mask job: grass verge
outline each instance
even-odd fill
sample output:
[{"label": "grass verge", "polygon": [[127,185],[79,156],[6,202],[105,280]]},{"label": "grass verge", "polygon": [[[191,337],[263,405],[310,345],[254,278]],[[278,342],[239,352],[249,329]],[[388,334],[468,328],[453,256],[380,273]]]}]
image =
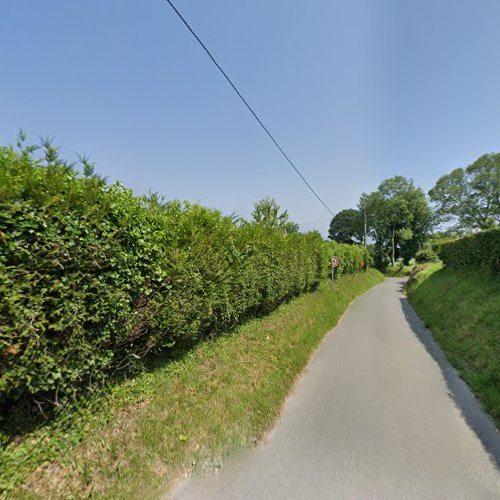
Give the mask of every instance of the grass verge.
[{"label": "grass verge", "polygon": [[451,363],[465,380],[493,418],[500,430],[500,280],[497,276],[475,270],[457,271],[445,268],[440,264],[426,265],[423,270],[412,277],[407,284],[407,292],[410,301],[420,317],[431,330]]},{"label": "grass verge", "polygon": [[384,275],[388,277],[402,277],[409,276],[412,270],[413,266],[405,266],[402,262],[397,262],[394,268],[390,263],[383,271]]},{"label": "grass verge", "polygon": [[250,321],[229,334],[204,342],[177,359],[166,363],[158,359],[148,371],[115,387],[106,398],[98,398],[63,421],[35,431],[0,451],[0,484],[5,496],[19,498],[155,498],[178,478],[196,472],[217,468],[230,451],[250,446],[259,440],[278,418],[284,400],[296,378],[327,331],[335,325],[353,299],[384,279],[382,274],[374,269],[364,273],[342,276],[333,288],[324,282],[318,291],[304,295],[282,306],[268,316]]}]

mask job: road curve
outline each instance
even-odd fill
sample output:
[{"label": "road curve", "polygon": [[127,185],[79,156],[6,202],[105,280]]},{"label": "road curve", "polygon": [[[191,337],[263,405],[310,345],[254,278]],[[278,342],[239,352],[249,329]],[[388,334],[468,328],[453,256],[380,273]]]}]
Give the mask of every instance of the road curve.
[{"label": "road curve", "polygon": [[285,404],[283,415],[274,429],[258,447],[228,461],[215,476],[188,479],[167,497],[178,500],[199,499],[444,499],[500,499],[500,435],[491,421],[484,413],[416,316],[402,293],[403,280],[388,279],[356,300],[333,331],[327,335]]}]

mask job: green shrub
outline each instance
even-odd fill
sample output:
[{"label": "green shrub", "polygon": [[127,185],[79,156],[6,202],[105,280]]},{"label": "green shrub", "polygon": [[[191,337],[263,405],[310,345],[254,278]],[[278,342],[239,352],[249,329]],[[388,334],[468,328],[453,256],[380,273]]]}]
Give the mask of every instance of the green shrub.
[{"label": "green shrub", "polygon": [[497,228],[480,232],[457,239],[449,241],[442,241],[432,246],[445,265],[451,268],[463,268],[468,267],[485,268],[495,273],[500,273],[500,228]]},{"label": "green shrub", "polygon": [[333,241],[329,242],[325,242],[323,248],[323,259],[325,264],[324,268],[326,273],[330,275],[331,271],[328,267],[328,263],[332,256],[338,256],[340,261],[338,268],[336,268],[336,276],[365,270],[368,266],[370,259],[369,253],[366,248],[360,245],[356,245],[344,244]]},{"label": "green shrub", "polygon": [[194,204],[176,202],[162,203],[155,197],[137,197],[119,184],[107,185],[99,178],[88,173],[84,177],[46,148],[45,160],[35,160],[27,149],[17,153],[11,148],[0,148],[0,404],[8,404],[21,399],[51,405],[102,382],[113,371],[130,365],[150,351],[159,351],[180,342],[192,341],[230,328],[247,317],[272,310],[285,300],[318,286],[323,266],[323,243],[318,233],[288,234],[256,224],[239,225],[219,212]]},{"label": "green shrub", "polygon": [[417,252],[415,256],[415,261],[418,263],[434,262],[438,262],[439,258],[437,254],[430,248],[424,248]]}]

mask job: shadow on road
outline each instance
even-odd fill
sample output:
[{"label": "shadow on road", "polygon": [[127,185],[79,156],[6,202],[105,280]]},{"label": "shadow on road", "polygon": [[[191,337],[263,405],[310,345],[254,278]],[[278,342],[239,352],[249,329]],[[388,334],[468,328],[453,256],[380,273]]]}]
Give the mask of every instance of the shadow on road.
[{"label": "shadow on road", "polygon": [[[401,297],[400,300],[402,309],[409,324],[414,334],[439,366],[446,382],[449,394],[469,426],[473,430],[496,465],[500,469],[500,434],[491,418],[485,413],[480,404],[458,373],[449,363],[444,353],[434,339],[431,332],[423,324],[406,297]],[[404,280],[400,289],[402,292],[404,285]]]}]

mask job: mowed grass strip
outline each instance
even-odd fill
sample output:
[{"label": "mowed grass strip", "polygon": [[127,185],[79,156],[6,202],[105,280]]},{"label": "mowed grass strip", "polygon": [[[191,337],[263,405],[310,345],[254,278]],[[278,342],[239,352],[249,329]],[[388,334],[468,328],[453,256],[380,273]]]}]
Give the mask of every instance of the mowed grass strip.
[{"label": "mowed grass strip", "polygon": [[[17,465],[15,459],[26,455],[20,447],[30,447],[42,458],[44,446],[53,457],[56,446],[59,450],[57,459],[39,466],[33,472],[24,471],[22,483],[8,494],[16,498],[156,498],[178,479],[187,475],[217,468],[231,451],[254,445],[272,427],[280,413],[283,402],[309,358],[328,330],[336,324],[353,299],[384,279],[383,275],[374,269],[364,273],[342,276],[333,287],[325,281],[317,291],[296,298],[265,317],[249,321],[230,334],[203,342],[179,359],[161,364],[114,389],[112,395],[98,408],[79,416],[77,429],[35,435],[4,455],[2,474],[14,473]],[[86,433],[80,443],[68,444],[82,437],[82,427]]]},{"label": "mowed grass strip", "polygon": [[442,264],[431,264],[411,279],[407,287],[410,301],[421,318],[439,343],[451,363],[459,372],[496,422],[497,426],[500,430],[500,280],[498,275],[493,275],[484,271],[472,270],[457,270],[442,268]]}]

